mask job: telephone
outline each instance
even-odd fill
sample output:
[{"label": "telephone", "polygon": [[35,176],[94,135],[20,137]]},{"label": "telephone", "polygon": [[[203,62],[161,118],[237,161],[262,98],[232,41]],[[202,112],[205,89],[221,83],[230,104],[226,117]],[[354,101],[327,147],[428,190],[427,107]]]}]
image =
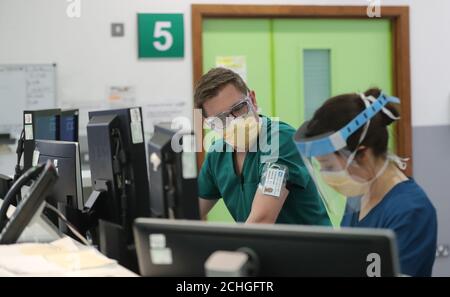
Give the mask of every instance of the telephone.
[{"label": "telephone", "polygon": [[[45,201],[46,196],[50,193],[58,177],[58,175],[54,166],[50,160],[45,163],[31,168],[24,173],[11,187],[5,197],[2,205],[0,209],[0,244],[10,244],[15,243],[25,228],[30,222],[40,207]],[[36,179],[27,193],[17,206],[12,216],[8,220],[7,211],[24,185]]]}]

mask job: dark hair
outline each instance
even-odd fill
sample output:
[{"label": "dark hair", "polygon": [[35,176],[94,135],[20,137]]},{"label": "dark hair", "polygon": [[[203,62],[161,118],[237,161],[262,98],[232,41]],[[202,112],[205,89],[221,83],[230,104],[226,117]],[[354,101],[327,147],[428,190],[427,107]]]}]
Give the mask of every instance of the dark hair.
[{"label": "dark hair", "polygon": [[[364,103],[359,94],[352,93],[350,94],[345,94],[333,97],[329,99],[315,112],[313,117],[307,126],[306,137],[313,137],[324,133],[337,131],[342,128],[366,108]],[[371,120],[366,136],[361,144],[369,148],[371,148],[375,157],[383,156],[387,153],[388,139],[388,131],[387,127],[394,121],[380,110]],[[359,129],[347,139],[347,146],[352,152],[356,149],[364,126]],[[367,96],[372,96],[376,99],[381,94],[381,90],[377,88],[372,88],[363,93]],[[399,112],[392,104],[388,103],[385,107],[394,115],[398,118]]]},{"label": "dark hair", "polygon": [[233,71],[222,67],[218,67],[210,70],[204,75],[201,78],[195,87],[194,98],[194,104],[196,108],[202,108],[204,103],[208,100],[216,96],[223,88],[229,84],[231,84],[237,88],[241,93],[246,94],[248,90],[247,85],[239,75]]}]

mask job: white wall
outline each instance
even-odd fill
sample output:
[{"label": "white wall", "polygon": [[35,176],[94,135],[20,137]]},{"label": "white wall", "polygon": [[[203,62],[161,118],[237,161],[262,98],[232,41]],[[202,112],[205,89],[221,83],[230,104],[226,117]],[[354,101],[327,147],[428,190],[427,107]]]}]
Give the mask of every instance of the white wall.
[{"label": "white wall", "polygon": [[[138,103],[172,101],[182,99],[187,100],[186,115],[189,115],[192,98],[191,24],[190,13],[190,4],[195,3],[308,4],[351,5],[366,5],[369,0],[331,0],[323,1],[263,0],[233,1],[227,0],[203,1],[181,0],[81,0],[82,8],[80,19],[67,18],[66,11],[68,2],[64,0],[0,0],[0,63],[31,63],[54,62],[58,63],[58,92],[60,102],[91,101],[105,100],[107,87],[113,85],[136,85]],[[450,38],[450,1],[442,0],[381,0],[382,5],[411,5],[411,58],[412,80],[412,117],[414,126],[445,125],[450,123],[450,58]],[[185,13],[185,59],[137,60],[137,12],[170,12]],[[125,38],[110,38],[110,22],[125,22]]]}]

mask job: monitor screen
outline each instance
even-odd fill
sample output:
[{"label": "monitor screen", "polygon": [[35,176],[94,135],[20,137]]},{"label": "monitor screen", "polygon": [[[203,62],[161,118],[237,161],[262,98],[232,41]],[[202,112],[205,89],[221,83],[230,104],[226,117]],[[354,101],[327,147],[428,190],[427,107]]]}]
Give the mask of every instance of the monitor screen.
[{"label": "monitor screen", "polygon": [[45,116],[36,116],[35,123],[35,139],[46,140],[58,140],[57,133],[57,116],[53,115],[47,115]]},{"label": "monitor screen", "polygon": [[58,140],[67,141],[71,141],[75,142],[79,140],[77,138],[76,123],[76,116],[74,115],[69,115],[67,116],[61,115],[60,124],[60,139]]}]

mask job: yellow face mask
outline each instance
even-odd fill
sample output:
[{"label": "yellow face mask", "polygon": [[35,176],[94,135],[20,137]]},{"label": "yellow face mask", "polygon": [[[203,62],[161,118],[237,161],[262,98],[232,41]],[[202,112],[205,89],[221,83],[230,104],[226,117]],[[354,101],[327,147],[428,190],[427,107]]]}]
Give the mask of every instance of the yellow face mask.
[{"label": "yellow face mask", "polygon": [[368,192],[370,187],[370,182],[360,182],[356,181],[350,176],[348,174],[346,170],[335,172],[323,172],[322,175],[323,180],[331,187],[340,193],[347,197],[353,197],[360,196]]},{"label": "yellow face mask", "polygon": [[369,192],[371,184],[380,176],[384,173],[389,163],[389,160],[386,160],[383,166],[371,180],[367,181],[358,181],[351,177],[347,170],[347,166],[344,170],[333,172],[322,172],[321,174],[323,179],[327,184],[338,192],[342,194],[347,197],[354,197],[361,196]]},{"label": "yellow face mask", "polygon": [[238,152],[245,152],[250,150],[253,146],[256,143],[261,125],[260,122],[255,115],[251,114],[243,117],[239,117],[232,120],[227,126],[223,132],[223,136],[225,141],[232,146]]}]

